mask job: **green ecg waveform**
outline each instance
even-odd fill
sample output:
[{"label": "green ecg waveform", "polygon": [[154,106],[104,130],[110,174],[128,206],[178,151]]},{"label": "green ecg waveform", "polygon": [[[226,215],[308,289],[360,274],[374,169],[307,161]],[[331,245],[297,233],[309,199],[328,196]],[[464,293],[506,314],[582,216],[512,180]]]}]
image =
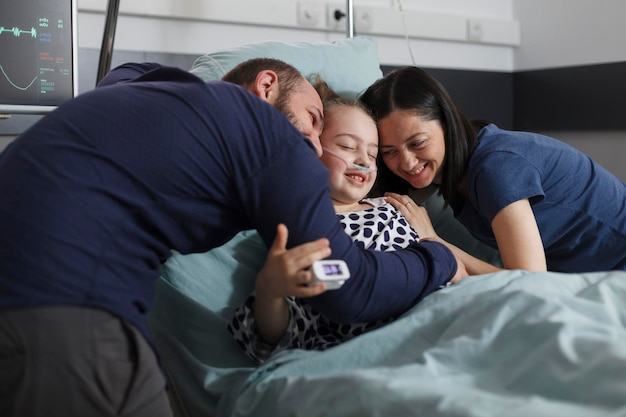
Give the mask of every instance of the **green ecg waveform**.
[{"label": "green ecg waveform", "polygon": [[37,32],[35,28],[33,27],[29,30],[23,30],[17,27],[9,28],[7,28],[0,26],[0,35],[1,35],[6,32],[9,33],[13,33],[14,37],[19,37],[23,34],[30,34],[32,38],[36,38],[37,36]]},{"label": "green ecg waveform", "polygon": [[12,82],[8,75],[5,71],[1,64],[0,67],[0,71],[12,86],[17,89],[20,90],[24,91],[31,87],[37,79],[37,75],[29,84],[24,87],[19,86]]}]

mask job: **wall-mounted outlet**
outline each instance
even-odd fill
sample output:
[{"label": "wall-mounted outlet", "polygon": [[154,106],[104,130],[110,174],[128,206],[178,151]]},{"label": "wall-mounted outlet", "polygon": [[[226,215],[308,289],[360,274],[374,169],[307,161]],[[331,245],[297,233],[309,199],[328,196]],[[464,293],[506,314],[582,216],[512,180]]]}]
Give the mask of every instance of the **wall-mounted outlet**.
[{"label": "wall-mounted outlet", "polygon": [[345,30],[346,24],[346,3],[331,3],[333,2],[327,4],[326,15],[326,20],[327,28],[330,30],[340,31]]},{"label": "wall-mounted outlet", "polygon": [[[326,15],[326,19],[327,29],[335,31],[345,31],[347,23],[346,7],[346,3],[331,2],[327,4]],[[365,33],[371,31],[373,27],[373,20],[374,14],[372,8],[360,6],[355,6],[353,18],[354,28],[355,32],[360,33]]]},{"label": "wall-mounted outlet", "polygon": [[324,13],[324,5],[325,4],[313,1],[308,2],[297,2],[297,20],[298,26],[307,27],[317,27],[321,20]]},{"label": "wall-mounted outlet", "polygon": [[472,19],[468,19],[467,24],[467,39],[470,41],[481,41],[483,38],[483,26],[481,22],[477,20]]},{"label": "wall-mounted outlet", "polygon": [[370,32],[374,25],[373,18],[374,20],[374,12],[371,8],[363,6],[359,6],[354,8],[355,29],[362,33]]}]

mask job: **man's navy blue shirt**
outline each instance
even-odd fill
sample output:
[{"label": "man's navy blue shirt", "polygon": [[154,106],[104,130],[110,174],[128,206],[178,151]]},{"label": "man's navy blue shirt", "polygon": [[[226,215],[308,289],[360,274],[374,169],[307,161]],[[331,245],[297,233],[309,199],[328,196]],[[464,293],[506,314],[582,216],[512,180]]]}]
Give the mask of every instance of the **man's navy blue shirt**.
[{"label": "man's navy blue shirt", "polygon": [[289,247],[326,236],[331,242],[332,257],[346,260],[353,276],[342,288],[311,299],[313,306],[337,322],[368,321],[399,314],[452,278],[457,265],[450,251],[436,242],[426,242],[392,254],[360,250],[343,231],[331,205],[327,170],[318,159],[311,143],[278,111],[243,88],[224,82],[205,82],[181,69],[129,65],[113,71],[111,77],[129,78],[128,71],[146,74],[127,82],[98,87],[62,105],[10,144],[0,155],[0,308],[63,305],[73,305],[104,309],[135,324],[148,337],[146,317],[152,301],[161,263],[175,250],[182,253],[202,252],[223,244],[241,230],[256,229],[268,245],[272,243],[278,222],[285,223],[289,229]]}]

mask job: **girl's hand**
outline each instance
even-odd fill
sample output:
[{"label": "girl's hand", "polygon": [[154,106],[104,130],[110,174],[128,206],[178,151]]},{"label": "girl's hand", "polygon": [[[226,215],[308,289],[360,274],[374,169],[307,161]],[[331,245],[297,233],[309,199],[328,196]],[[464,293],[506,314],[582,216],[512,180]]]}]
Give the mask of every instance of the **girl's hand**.
[{"label": "girl's hand", "polygon": [[385,193],[385,196],[388,202],[394,206],[407,220],[415,230],[421,240],[440,240],[432,224],[427,211],[424,207],[418,205],[408,196],[395,193]]},{"label": "girl's hand", "polygon": [[287,251],[288,229],[284,224],[278,224],[277,229],[277,234],[268,254],[265,265],[257,275],[254,314],[257,325],[258,332],[265,341],[271,344],[277,344],[288,327],[290,316],[285,297],[291,296],[300,297],[310,297],[318,295],[326,290],[325,285],[307,286],[313,279],[310,267],[314,261],[328,257],[331,253],[328,239],[324,238],[297,246]]},{"label": "girl's hand", "polygon": [[278,224],[277,229],[277,234],[268,254],[265,265],[257,275],[256,284],[256,297],[279,298],[293,296],[302,298],[316,296],[327,290],[324,284],[308,286],[314,279],[310,268],[313,262],[330,256],[331,251],[328,239],[322,238],[312,242],[305,243],[290,249],[286,249],[288,238],[288,228],[283,224]]}]

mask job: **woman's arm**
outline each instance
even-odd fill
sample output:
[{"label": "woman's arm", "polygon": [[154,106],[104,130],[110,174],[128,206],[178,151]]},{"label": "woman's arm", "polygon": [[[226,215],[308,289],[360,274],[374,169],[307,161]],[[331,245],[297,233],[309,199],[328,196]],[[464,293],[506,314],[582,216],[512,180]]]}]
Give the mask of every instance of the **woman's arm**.
[{"label": "woman's arm", "polygon": [[470,275],[478,275],[501,271],[503,269],[473,256],[436,235],[434,238],[427,237],[419,240],[421,241],[426,240],[433,240],[441,243],[448,247],[459,260],[464,263],[466,269]]},{"label": "woman's arm", "polygon": [[498,212],[492,222],[492,227],[504,266],[508,269],[522,269],[534,271],[547,271],[547,266],[544,248],[538,226],[528,199],[522,199],[508,205]]},{"label": "woman's arm", "polygon": [[326,290],[325,284],[307,286],[313,279],[310,267],[314,261],[328,257],[330,253],[329,241],[323,238],[312,242],[303,244],[287,250],[288,230],[284,224],[278,224],[275,240],[270,248],[265,265],[257,275],[255,293],[254,317],[258,327],[259,334],[267,343],[274,344],[278,343],[289,325],[290,314],[285,297],[292,296],[303,298],[319,295]]},{"label": "woman's arm", "polygon": [[408,196],[394,193],[386,193],[387,201],[400,211],[415,230],[420,238],[420,242],[426,240],[435,241],[443,244],[451,250],[455,257],[461,261],[470,275],[476,275],[500,271],[501,268],[484,261],[473,256],[454,245],[441,238],[436,232],[425,208],[418,205]]}]

